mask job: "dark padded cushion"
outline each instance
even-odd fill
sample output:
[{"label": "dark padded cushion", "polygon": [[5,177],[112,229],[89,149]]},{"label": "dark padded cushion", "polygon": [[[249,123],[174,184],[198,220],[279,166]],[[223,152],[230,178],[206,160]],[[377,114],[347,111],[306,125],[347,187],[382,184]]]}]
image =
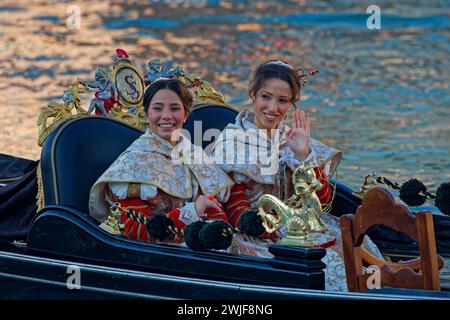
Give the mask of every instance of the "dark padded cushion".
[{"label": "dark padded cushion", "polygon": [[83,117],[67,121],[54,130],[45,143],[42,150],[41,160],[45,205],[60,205],[72,207],[82,212],[88,213],[88,201],[90,189],[97,179],[128,146],[144,132],[140,131],[118,121],[102,117]]},{"label": "dark padded cushion", "polygon": [[[107,118],[88,116],[69,120],[58,127],[48,138],[43,147],[41,157],[42,174],[44,189],[45,205],[61,205],[71,207],[88,214],[88,200],[91,187],[99,177],[128,146],[144,132],[136,129],[121,122]],[[204,105],[194,109],[186,122],[185,127],[193,137],[194,121],[201,121],[203,132],[208,129],[215,128],[221,130],[230,122],[234,122],[237,112],[230,108],[218,105]]]}]

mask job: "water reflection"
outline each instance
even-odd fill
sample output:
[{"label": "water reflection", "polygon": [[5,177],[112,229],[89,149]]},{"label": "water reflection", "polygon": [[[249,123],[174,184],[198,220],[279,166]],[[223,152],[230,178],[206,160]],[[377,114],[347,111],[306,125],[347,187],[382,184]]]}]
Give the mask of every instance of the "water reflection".
[{"label": "water reflection", "polygon": [[69,30],[66,25],[67,9],[72,1],[3,1],[0,8],[0,152],[37,159],[40,153],[37,146],[36,117],[50,99],[60,99],[65,88],[77,77],[93,78],[95,69],[111,62],[111,55],[117,47],[124,47],[141,66],[152,58],[173,59],[215,85],[233,105],[239,108],[247,103],[247,85],[251,72],[261,61],[274,57],[283,57],[294,64],[308,69],[319,68],[321,73],[305,89],[301,104],[313,118],[314,137],[343,150],[345,155],[339,174],[339,180],[353,187],[359,186],[365,174],[374,170],[401,182],[411,177],[417,177],[433,188],[450,178],[449,136],[450,102],[449,88],[450,14],[447,1],[378,1],[383,13],[382,30],[372,31],[365,27],[366,11],[369,1],[341,1],[331,7],[328,1],[182,1],[148,1],[145,5],[140,1],[77,1],[82,13],[80,30]]}]

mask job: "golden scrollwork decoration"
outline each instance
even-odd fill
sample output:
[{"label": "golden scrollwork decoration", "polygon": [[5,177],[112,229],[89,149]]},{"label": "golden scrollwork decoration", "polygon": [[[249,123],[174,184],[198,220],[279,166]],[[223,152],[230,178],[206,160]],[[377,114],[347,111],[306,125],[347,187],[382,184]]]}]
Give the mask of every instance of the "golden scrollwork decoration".
[{"label": "golden scrollwork decoration", "polygon": [[206,81],[201,79],[200,77],[195,74],[191,74],[180,77],[180,80],[184,82],[190,89],[194,97],[194,100],[199,103],[215,103],[230,106],[222,94],[213,87],[210,83]]},{"label": "golden scrollwork decoration", "polygon": [[[201,79],[196,74],[186,74],[180,66],[174,66],[171,61],[164,63],[157,59],[152,59],[148,64],[149,70],[146,74],[134,64],[125,50],[117,48],[113,64],[107,68],[98,68],[95,73],[95,80],[84,80],[78,79],[69,86],[62,97],[63,103],[50,102],[45,110],[39,115],[37,123],[39,132],[38,145],[42,146],[49,135],[59,124],[74,117],[85,115],[93,115],[110,117],[128,124],[140,130],[145,130],[148,126],[148,121],[143,106],[143,98],[146,87],[152,82],[161,77],[177,78],[187,85],[193,95],[195,103],[203,103],[208,102],[229,105],[221,93],[213,88],[210,83]],[[94,91],[94,96],[91,100],[87,109],[83,108],[81,104],[80,94],[90,91]]]},{"label": "golden scrollwork decoration", "polygon": [[[89,88],[83,80],[78,79],[72,83],[68,89],[64,91],[63,98],[62,97],[63,103],[52,102],[48,104],[47,109],[42,112],[39,116],[37,122],[39,134],[38,145],[42,146],[49,134],[61,123],[66,120],[75,116],[85,115],[89,114],[81,107],[80,94],[89,90]],[[52,123],[48,124],[48,123],[52,119]],[[76,113],[73,113],[74,109]]]},{"label": "golden scrollwork decoration", "polygon": [[[108,69],[104,68],[97,68],[95,75],[95,81],[77,79],[65,92],[62,99],[64,103],[53,102],[49,103],[46,110],[41,113],[38,118],[38,131],[39,135],[38,144],[41,147],[49,135],[59,124],[67,120],[78,116],[94,114],[94,115],[110,117],[126,123],[143,131],[148,125],[142,104],[145,87],[143,73],[131,60],[126,52],[122,49],[116,49],[116,55],[113,63]],[[81,104],[80,94],[95,90],[94,96],[91,100],[88,109],[83,108]]]},{"label": "golden scrollwork decoration", "polygon": [[194,98],[194,102],[199,103],[215,103],[229,106],[229,104],[221,93],[212,86],[209,82],[202,79],[195,74],[187,74],[181,66],[174,65],[172,60],[162,62],[158,59],[153,59],[148,64],[149,70],[145,77],[146,83],[150,83],[160,78],[175,78],[183,82],[187,86]]}]

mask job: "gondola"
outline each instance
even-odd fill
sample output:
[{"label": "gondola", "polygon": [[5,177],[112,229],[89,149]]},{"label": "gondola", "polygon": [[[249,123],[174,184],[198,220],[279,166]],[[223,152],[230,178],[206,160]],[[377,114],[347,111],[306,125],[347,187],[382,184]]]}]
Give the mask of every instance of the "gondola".
[{"label": "gondola", "polygon": [[[217,300],[238,299],[339,299],[376,300],[407,299],[450,299],[450,292],[437,292],[391,288],[374,289],[363,293],[324,291],[324,264],[321,260],[326,249],[289,246],[275,244],[268,248],[273,255],[271,259],[230,254],[226,252],[212,250],[194,251],[186,246],[133,241],[107,232],[88,213],[88,199],[90,188],[101,174],[143,131],[116,119],[101,116],[79,115],[60,122],[48,135],[43,143],[41,157],[39,162],[0,155],[0,172],[10,172],[2,177],[0,190],[25,185],[32,186],[27,195],[34,195],[33,188],[40,188],[43,205],[35,214],[33,209],[13,212],[8,219],[0,219],[0,223],[17,226],[17,232],[0,232],[0,299],[213,299]],[[222,129],[235,118],[237,111],[228,106],[216,103],[203,103],[195,107],[184,127],[193,134],[195,121],[201,121],[203,132],[211,128]],[[417,245],[401,236],[379,227],[370,235],[384,254],[394,260],[418,255]],[[338,216],[354,212],[361,204],[361,197],[345,185],[333,180],[335,196],[331,213]],[[450,258],[450,217],[434,216],[438,254],[446,259]],[[36,185],[35,175],[38,170],[40,183]],[[208,142],[201,142],[203,147],[207,147]]]},{"label": "gondola", "polygon": [[[273,259],[229,255],[222,252],[199,252],[183,247],[138,242],[112,235],[99,228],[97,223],[88,215],[87,202],[90,187],[101,173],[142,132],[121,122],[103,117],[88,116],[69,120],[54,131],[44,144],[41,160],[45,205],[34,217],[24,242],[1,238],[0,262],[0,295],[4,298],[63,298],[86,299],[99,298],[201,299],[206,297],[212,299],[393,299],[450,298],[447,292],[433,293],[418,290],[390,289],[374,290],[368,293],[332,292],[324,291],[323,264],[320,260],[324,254],[324,249],[308,248],[273,245],[270,250],[274,255]],[[352,213],[360,203],[360,198],[355,196],[352,190],[336,182],[336,195],[332,213]],[[217,116],[212,118],[225,124],[235,115],[235,111],[227,107],[208,104],[195,110],[186,125],[188,129],[195,120],[205,119],[204,115],[212,111]],[[416,252],[412,243],[405,244],[395,238],[373,238],[385,254],[413,256]],[[435,223],[438,240],[443,229],[450,228],[450,219],[436,215]],[[70,288],[70,278],[78,269],[81,276],[81,289]],[[438,244],[438,254],[448,258],[448,248]],[[205,131],[209,127],[221,127],[218,122],[206,121]],[[93,133],[102,139],[91,139]]]}]

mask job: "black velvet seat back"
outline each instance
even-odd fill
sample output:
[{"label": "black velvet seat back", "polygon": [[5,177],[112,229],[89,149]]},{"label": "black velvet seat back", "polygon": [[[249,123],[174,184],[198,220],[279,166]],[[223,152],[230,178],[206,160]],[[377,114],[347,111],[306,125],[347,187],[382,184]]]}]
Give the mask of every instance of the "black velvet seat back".
[{"label": "black velvet seat back", "polygon": [[[58,127],[48,138],[43,147],[41,157],[42,174],[44,190],[45,205],[60,205],[72,207],[88,215],[88,200],[91,187],[99,177],[128,146],[144,132],[136,129],[121,122],[107,118],[101,117],[88,116],[69,120]],[[193,121],[202,121],[203,131],[212,128],[222,129],[230,122],[234,122],[237,112],[230,108],[218,105],[204,105],[195,109],[190,115],[186,124],[187,130],[194,130]]]},{"label": "black velvet seat back", "polygon": [[42,174],[44,190],[45,205],[59,205],[68,206],[88,214],[88,201],[90,189],[97,179],[128,146],[143,133],[121,122],[107,118],[91,116],[73,119],[64,123],[54,130],[45,143],[42,150],[41,158]]}]

